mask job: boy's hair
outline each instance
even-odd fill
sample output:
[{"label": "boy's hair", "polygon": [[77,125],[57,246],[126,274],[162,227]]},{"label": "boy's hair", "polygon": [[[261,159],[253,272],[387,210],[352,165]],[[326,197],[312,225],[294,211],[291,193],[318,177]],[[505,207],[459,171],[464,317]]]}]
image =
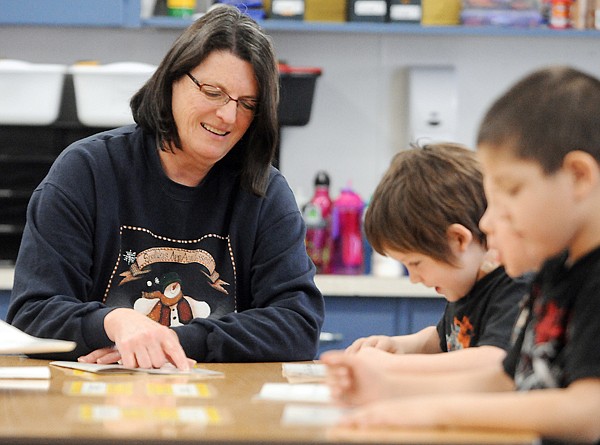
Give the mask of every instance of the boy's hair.
[{"label": "boy's hair", "polygon": [[538,162],[546,174],[556,172],[561,166],[565,155],[570,151],[579,150],[587,152],[600,162],[600,81],[589,75],[569,67],[556,66],[538,70],[522,79],[497,100],[487,112],[481,124],[477,140],[477,145],[485,144],[486,149],[510,149],[516,157]]},{"label": "boy's hair", "polygon": [[447,143],[420,146],[412,145],[410,149],[401,151],[394,156],[390,166],[375,190],[365,215],[365,231],[368,241],[376,252],[384,255],[387,248],[402,252],[421,253],[440,261],[453,265],[455,258],[451,252],[447,237],[447,230],[450,225],[456,223],[461,224],[473,233],[474,240],[486,247],[486,237],[479,227],[479,222],[485,211],[487,203],[483,187],[483,177],[474,152],[460,145]]}]

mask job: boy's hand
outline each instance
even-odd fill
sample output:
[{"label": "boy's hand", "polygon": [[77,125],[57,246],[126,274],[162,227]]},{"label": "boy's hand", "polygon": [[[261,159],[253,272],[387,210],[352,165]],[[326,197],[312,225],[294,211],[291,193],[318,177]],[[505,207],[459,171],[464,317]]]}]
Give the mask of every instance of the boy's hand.
[{"label": "boy's hand", "polygon": [[418,398],[381,400],[377,402],[371,403],[351,411],[351,412],[340,419],[339,425],[345,427],[363,428],[376,427],[437,427],[436,417],[439,410],[433,402],[433,405],[427,397],[422,398]]},{"label": "boy's hand", "polygon": [[331,395],[334,401],[346,405],[358,405],[392,396],[390,389],[393,389],[393,385],[386,376],[385,371],[380,368],[378,362],[369,361],[370,354],[347,354],[343,351],[327,351],[320,356],[320,360],[327,365],[327,373],[326,382],[330,389]]},{"label": "boy's hand", "polygon": [[380,335],[371,336],[357,339],[346,349],[346,353],[356,353],[365,348],[375,348],[386,352],[393,353],[399,353],[402,351],[398,351],[397,345],[391,337],[387,336]]}]

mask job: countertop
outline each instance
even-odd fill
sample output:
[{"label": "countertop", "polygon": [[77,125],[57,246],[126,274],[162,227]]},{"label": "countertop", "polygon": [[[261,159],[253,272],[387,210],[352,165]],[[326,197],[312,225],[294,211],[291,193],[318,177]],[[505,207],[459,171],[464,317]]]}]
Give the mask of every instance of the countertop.
[{"label": "countertop", "polygon": [[7,290],[11,290],[13,284],[14,268],[6,266],[2,266],[0,269],[0,291]]},{"label": "countertop", "polygon": [[[432,289],[419,284],[411,283],[407,276],[393,277],[378,277],[370,275],[317,275],[315,279],[316,284],[325,296],[329,296],[336,297],[340,296],[355,297],[404,297],[427,298],[443,298]],[[13,284],[14,268],[9,266],[0,267],[0,290],[10,290]]]},{"label": "countertop", "polygon": [[420,284],[411,283],[408,276],[390,277],[379,277],[371,275],[316,275],[315,282],[325,297],[326,296],[369,297],[404,297],[427,298],[444,298],[433,289]]}]

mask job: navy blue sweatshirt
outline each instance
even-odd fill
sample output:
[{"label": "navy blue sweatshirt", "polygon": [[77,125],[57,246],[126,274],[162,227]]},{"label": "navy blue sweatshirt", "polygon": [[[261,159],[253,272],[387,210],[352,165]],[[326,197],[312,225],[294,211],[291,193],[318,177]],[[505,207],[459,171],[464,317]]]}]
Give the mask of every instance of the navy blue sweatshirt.
[{"label": "navy blue sweatshirt", "polygon": [[26,225],[16,265],[13,291],[7,317],[9,322],[31,335],[76,341],[78,347],[71,353],[56,354],[50,358],[72,359],[112,344],[103,327],[104,316],[115,307],[131,307],[174,329],[188,357],[205,362],[287,361],[314,359],[323,318],[323,298],[314,283],[315,268],[306,253],[304,242],[305,226],[286,179],[273,167],[265,197],[259,197],[239,186],[238,171],[225,161],[217,163],[198,187],[187,187],[171,181],[162,170],[154,138],[133,125],[95,135],[74,143],[58,157],[47,176],[34,192],[29,204]]}]

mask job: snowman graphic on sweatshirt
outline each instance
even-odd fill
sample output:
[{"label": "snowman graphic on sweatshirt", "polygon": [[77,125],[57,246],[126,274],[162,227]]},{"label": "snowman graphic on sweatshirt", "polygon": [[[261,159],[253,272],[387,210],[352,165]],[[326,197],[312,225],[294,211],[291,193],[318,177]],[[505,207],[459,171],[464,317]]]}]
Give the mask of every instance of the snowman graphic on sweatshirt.
[{"label": "snowman graphic on sweatshirt", "polygon": [[134,304],[134,309],[146,315],[151,319],[165,326],[170,327],[183,325],[188,323],[194,318],[207,318],[211,312],[209,305],[203,301],[199,301],[184,295],[182,287],[182,281],[178,274],[174,272],[169,272],[157,281],[162,290],[156,290],[149,292],[143,291],[141,296]]}]

